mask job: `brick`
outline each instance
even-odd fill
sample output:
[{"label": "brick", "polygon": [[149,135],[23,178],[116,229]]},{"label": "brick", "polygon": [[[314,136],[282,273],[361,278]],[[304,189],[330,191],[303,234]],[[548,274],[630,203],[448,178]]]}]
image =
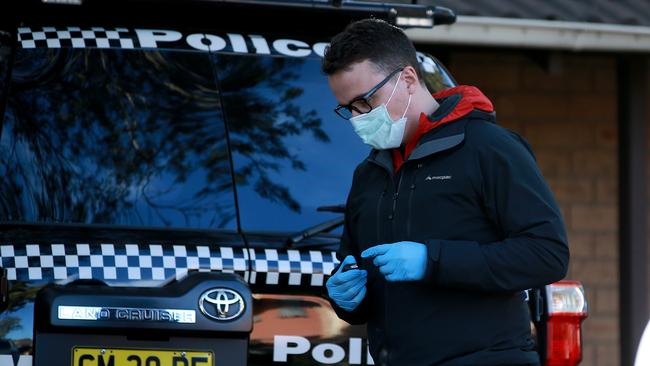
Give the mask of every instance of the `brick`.
[{"label": "brick", "polygon": [[[497,115],[497,119],[499,124],[504,123],[501,121],[508,119],[515,121],[519,124],[520,117],[516,114],[516,107],[510,93],[499,93],[492,99]],[[522,133],[523,133],[523,127],[520,126],[516,131]]]},{"label": "brick", "polygon": [[514,104],[507,93],[499,93],[492,100],[496,112],[497,118],[497,122],[500,124],[507,120],[511,120],[510,124],[515,123],[520,123],[520,119],[516,113],[516,108]]},{"label": "brick", "polygon": [[617,105],[616,100],[617,96],[613,93],[595,94],[587,94],[589,95],[575,94],[570,94],[568,114],[564,117],[568,120],[575,122],[616,122],[617,118]]},{"label": "brick", "polygon": [[571,121],[567,117],[569,109],[569,101],[566,96],[553,93],[536,92],[536,93],[515,94],[510,97],[514,107],[516,115],[523,121],[528,122],[551,121]]},{"label": "brick", "polygon": [[565,80],[566,84],[565,90],[572,92],[590,92],[593,90],[593,86],[595,82],[594,77],[595,72],[591,69],[579,67],[575,67],[571,68],[568,68],[566,75],[568,75]]},{"label": "brick", "polygon": [[582,178],[589,176],[611,179],[617,179],[618,175],[618,167],[617,156],[606,151],[591,149],[581,149],[573,152],[573,163],[574,173],[578,176]]},{"label": "brick", "polygon": [[602,259],[608,259],[612,260],[613,265],[617,265],[617,260],[619,256],[619,240],[616,234],[602,233],[595,236],[595,258]]},{"label": "brick", "polygon": [[573,203],[588,203],[593,202],[595,196],[593,180],[587,179],[575,179],[571,176],[566,178],[549,178],[547,180],[557,200],[566,203],[568,202]]},{"label": "brick", "polygon": [[617,73],[614,67],[610,66],[600,70],[600,71],[595,73],[593,82],[594,84],[594,92],[598,92],[601,93],[605,92],[615,94],[617,93]]},{"label": "brick", "polygon": [[572,70],[587,70],[592,72],[591,92],[607,92],[616,93],[616,67],[615,58],[610,56],[600,57],[592,55],[585,56],[581,55],[574,57],[568,57],[567,60],[568,67]]},{"label": "brick", "polygon": [[617,288],[600,288],[595,291],[596,295],[596,300],[591,309],[595,311],[596,314],[611,315],[617,315],[619,308],[619,292]]},{"label": "brick", "polygon": [[618,366],[620,363],[620,349],[617,344],[613,343],[609,344],[603,345],[598,345],[596,349],[596,357],[597,361],[596,366]]},{"label": "brick", "polygon": [[[506,51],[502,52],[495,52],[491,50],[482,50],[465,48],[461,50],[456,51],[451,54],[449,65],[451,67],[463,63],[472,63],[475,65],[479,65],[488,64],[496,62],[502,63],[519,64],[529,62],[522,53],[517,51],[511,52]],[[434,53],[436,48],[433,48],[430,53]]]},{"label": "brick", "polygon": [[474,62],[455,64],[451,72],[454,77],[460,84],[476,86],[484,92],[489,89],[491,92],[506,91],[514,91],[519,90],[520,67],[516,64],[506,63],[498,63],[482,64],[478,65]]},{"label": "brick", "polygon": [[590,366],[595,365],[596,361],[596,346],[591,344],[583,344],[582,353],[582,361],[579,365],[586,366]]},{"label": "brick", "polygon": [[615,232],[618,228],[618,211],[616,205],[574,205],[571,210],[571,229],[578,230],[587,230],[595,232]]},{"label": "brick", "polygon": [[529,64],[523,65],[522,80],[522,86],[524,90],[538,91],[541,90],[562,93],[580,91],[584,92],[593,90],[593,70],[589,68],[579,67],[570,65],[565,62],[566,57],[560,60],[560,69],[556,71],[554,70],[546,70],[538,65]]},{"label": "brick", "polygon": [[536,64],[529,63],[522,66],[522,89],[526,91],[532,90],[533,91],[538,91],[542,90],[547,91],[553,91],[560,92],[566,90],[567,84],[567,75],[565,66],[560,68],[562,69],[556,71],[554,70],[547,70]]},{"label": "brick", "polygon": [[618,128],[615,122],[611,121],[612,122],[599,123],[595,124],[595,133],[596,137],[595,146],[600,149],[607,149],[612,152],[617,153],[616,149],[618,145]]},{"label": "brick", "polygon": [[[583,323],[584,336],[586,340],[598,342],[606,342],[611,343],[618,342],[619,338],[619,324],[617,316],[593,315],[586,319]],[[597,358],[600,359],[600,353],[597,353]]]},{"label": "brick", "polygon": [[571,58],[567,58],[567,63],[575,67],[579,67],[587,69],[590,69],[602,72],[608,69],[615,73],[616,62],[616,58],[611,56],[581,55],[577,55]]},{"label": "brick", "polygon": [[595,133],[594,129],[585,129],[581,124],[573,123],[545,121],[541,122],[532,122],[524,125],[525,133],[526,137],[533,147],[563,147],[568,148],[589,147],[593,147],[595,139]]},{"label": "brick", "polygon": [[573,169],[572,164],[573,161],[571,152],[562,151],[557,149],[535,148],[535,154],[537,159],[537,163],[542,173],[547,179],[553,177],[562,177],[570,175]]},{"label": "brick", "polygon": [[590,233],[577,233],[569,230],[568,235],[568,241],[570,252],[570,256],[573,261],[574,258],[589,259],[593,258],[595,248],[595,235]]},{"label": "brick", "polygon": [[598,179],[596,182],[596,198],[597,202],[602,203],[607,203],[616,204],[618,201],[618,181],[612,178],[607,179]]},{"label": "brick", "polygon": [[[618,271],[618,266],[610,260],[587,260],[575,259],[570,261],[571,270],[572,276],[571,280],[575,280],[583,282],[587,287],[600,286],[608,286],[610,287],[618,285],[618,280],[619,276]],[[593,296],[590,293],[589,296]]]}]

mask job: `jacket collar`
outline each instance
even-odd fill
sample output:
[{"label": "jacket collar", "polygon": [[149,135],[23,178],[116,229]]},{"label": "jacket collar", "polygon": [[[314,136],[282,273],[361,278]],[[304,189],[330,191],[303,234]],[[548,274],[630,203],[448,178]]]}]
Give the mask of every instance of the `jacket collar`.
[{"label": "jacket collar", "polygon": [[[495,122],[495,113],[491,102],[480,90],[472,86],[461,86],[447,89],[432,96],[438,101],[439,107],[429,116],[422,113],[419,120],[418,128],[412,140],[406,146],[407,161],[418,159],[443,151],[450,149],[461,144],[464,140],[465,124],[471,119],[478,118]],[[395,158],[401,159],[401,154],[398,149],[382,150],[372,149],[368,160],[380,165],[392,174],[396,164],[398,170],[402,160],[395,164]]]}]

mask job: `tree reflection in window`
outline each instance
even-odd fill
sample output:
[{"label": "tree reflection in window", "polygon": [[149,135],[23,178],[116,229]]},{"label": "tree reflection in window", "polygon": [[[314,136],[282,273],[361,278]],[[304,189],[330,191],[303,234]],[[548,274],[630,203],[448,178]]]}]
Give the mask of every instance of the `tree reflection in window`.
[{"label": "tree reflection in window", "polygon": [[230,130],[230,140],[232,151],[246,158],[245,163],[235,164],[235,178],[238,185],[252,185],[256,193],[263,198],[280,203],[296,212],[301,212],[301,205],[291,194],[287,186],[270,178],[269,171],[279,172],[280,168],[279,162],[288,161],[294,170],[305,170],[305,164],[299,157],[290,152],[284,138],[311,132],[315,140],[322,142],[330,142],[329,137],[321,127],[322,122],[313,106],[300,104],[296,101],[305,91],[294,83],[300,76],[298,71],[303,61],[299,59],[272,57],[250,57],[221,55],[213,57],[219,77],[219,87],[222,92],[223,103]]},{"label": "tree reflection in window", "polygon": [[19,50],[15,65],[15,74],[0,142],[0,212],[2,220],[119,224],[134,225],[232,228],[235,215],[226,143],[218,94],[207,55],[187,52],[171,52],[96,50],[35,50]]},{"label": "tree reflection in window", "polygon": [[[271,179],[268,172],[278,170],[278,161],[288,161],[294,170],[306,169],[299,157],[291,154],[281,141],[283,137],[311,133],[320,141],[329,141],[315,112],[294,102],[304,91],[289,84],[297,75],[290,70],[297,60],[282,58],[219,58],[198,52],[39,49],[18,50],[8,107],[0,141],[0,220],[19,221],[122,224],[129,225],[215,228],[234,228],[236,216],[222,111],[222,101],[232,121],[247,121],[230,125],[232,149],[247,157],[249,163],[238,167],[234,177],[240,185],[251,185],[261,197],[285,205],[298,213],[301,207],[282,182]],[[215,71],[220,75],[221,96],[215,85]]]}]

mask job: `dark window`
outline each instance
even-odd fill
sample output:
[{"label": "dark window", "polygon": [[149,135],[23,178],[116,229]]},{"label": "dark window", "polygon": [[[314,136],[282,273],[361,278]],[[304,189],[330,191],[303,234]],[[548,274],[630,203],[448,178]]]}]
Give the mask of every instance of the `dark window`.
[{"label": "dark window", "polygon": [[9,84],[9,70],[12,48],[11,49],[12,39],[12,35],[11,33],[0,30],[0,130],[1,132],[2,120],[2,116],[4,115],[4,111],[6,100],[6,94]]},{"label": "dark window", "polygon": [[328,86],[326,76],[320,72],[321,58],[287,58],[264,56],[214,55],[214,60],[222,93],[224,109],[229,128],[236,178],[242,229],[250,231],[295,231],[336,217],[342,214],[316,211],[319,206],[345,204],[354,169],[368,154],[369,148],[361,142],[349,123],[339,118],[333,111],[337,103]]},{"label": "dark window", "polygon": [[38,48],[17,50],[8,102],[0,137],[0,221],[59,223],[112,224],[155,227],[236,228],[234,198],[220,100],[208,54],[200,52]]},{"label": "dark window", "polygon": [[[8,101],[0,131],[0,221],[55,223],[112,224],[134,226],[236,229],[236,213],[224,121],[228,123],[242,229],[248,231],[294,231],[338,217],[341,213],[319,212],[317,207],[345,204],[355,166],[367,156],[369,148],[360,141],[349,124],[336,116],[333,109],[337,104],[320,69],[321,57],[281,57],[266,55],[221,54],[180,50],[54,49],[36,48],[16,50]],[[427,83],[434,92],[454,84],[434,58],[419,53]],[[0,53],[0,62],[8,59]]]}]

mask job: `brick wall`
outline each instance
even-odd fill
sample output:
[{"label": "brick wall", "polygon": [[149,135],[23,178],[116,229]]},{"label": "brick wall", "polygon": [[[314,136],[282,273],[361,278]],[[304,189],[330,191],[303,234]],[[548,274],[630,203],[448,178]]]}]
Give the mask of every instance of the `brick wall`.
[{"label": "brick wall", "polygon": [[619,365],[618,299],[617,150],[617,106],[615,61],[613,57],[582,54],[561,53],[550,56],[513,50],[503,51],[488,50],[480,51],[452,50],[447,55],[446,65],[459,83],[478,86],[494,102],[499,123],[522,134],[532,145],[542,172],[553,190],[560,205],[567,225],[571,255],[570,269],[567,278],[583,281],[588,299],[590,316],[584,323],[584,357],[582,365]]}]

